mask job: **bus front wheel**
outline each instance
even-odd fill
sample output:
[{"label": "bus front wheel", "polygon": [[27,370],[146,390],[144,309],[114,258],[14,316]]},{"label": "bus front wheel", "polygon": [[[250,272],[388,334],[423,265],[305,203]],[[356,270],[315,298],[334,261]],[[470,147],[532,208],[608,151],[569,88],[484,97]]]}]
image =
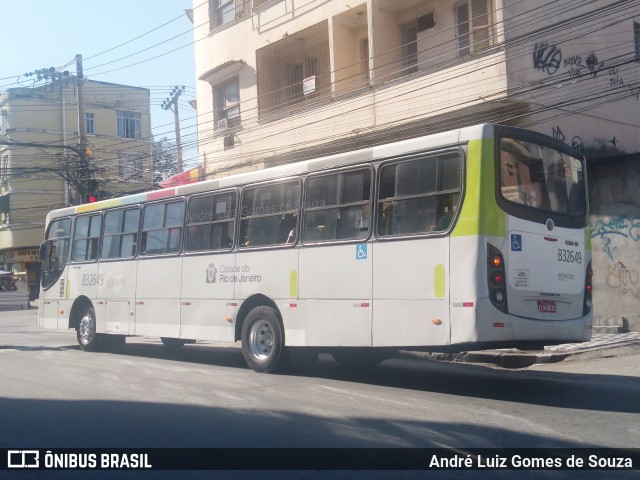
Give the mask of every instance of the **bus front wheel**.
[{"label": "bus front wheel", "polygon": [[241,336],[242,352],[246,362],[250,368],[257,372],[264,373],[274,373],[281,370],[286,366],[287,358],[284,342],[283,328],[278,319],[277,313],[272,307],[260,306],[251,310],[243,323]]},{"label": "bus front wheel", "polygon": [[80,348],[84,351],[91,352],[98,350],[98,341],[99,337],[96,331],[96,321],[95,312],[92,307],[86,307],[81,314],[77,329],[77,337]]}]

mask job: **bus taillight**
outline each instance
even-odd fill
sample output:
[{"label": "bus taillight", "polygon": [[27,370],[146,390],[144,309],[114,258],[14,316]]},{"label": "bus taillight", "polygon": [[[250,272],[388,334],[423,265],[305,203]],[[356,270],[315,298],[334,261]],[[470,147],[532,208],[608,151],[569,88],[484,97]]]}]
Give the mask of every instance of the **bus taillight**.
[{"label": "bus taillight", "polygon": [[491,245],[487,244],[488,262],[488,278],[489,296],[493,305],[501,311],[507,313],[507,298],[505,284],[506,277],[503,257],[499,250]]},{"label": "bus taillight", "polygon": [[592,307],[592,284],[593,270],[590,261],[586,269],[585,282],[585,288],[583,310],[583,315],[587,315],[591,311]]}]

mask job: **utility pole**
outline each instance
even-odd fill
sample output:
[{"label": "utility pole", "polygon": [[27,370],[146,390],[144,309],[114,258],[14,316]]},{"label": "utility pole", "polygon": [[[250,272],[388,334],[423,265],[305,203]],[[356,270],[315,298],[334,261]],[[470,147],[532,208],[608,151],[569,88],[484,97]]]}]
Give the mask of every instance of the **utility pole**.
[{"label": "utility pole", "polygon": [[[93,170],[88,158],[90,153],[86,130],[85,108],[84,101],[84,80],[82,62],[82,55],[78,54],[75,56],[77,73],[75,79],[68,71],[60,72],[53,67],[40,69],[24,74],[28,77],[35,76],[37,81],[51,81],[52,85],[56,82],[61,82],[61,93],[63,124],[63,146],[49,145],[48,148],[66,148],[79,154],[79,161],[76,168],[80,182],[76,182],[75,187],[81,199],[83,194],[97,189],[97,181],[94,177]],[[66,121],[64,91],[63,84],[71,80],[76,86],[78,105],[78,130],[80,138],[78,149],[66,145]],[[66,172],[64,176],[65,182],[65,204],[69,203],[69,192],[68,188],[70,167],[66,163],[65,168]]]},{"label": "utility pole", "polygon": [[183,172],[182,151],[180,132],[180,128],[178,103],[178,99],[185,90],[185,86],[180,87],[176,86],[172,90],[171,97],[163,101],[162,108],[165,110],[171,109],[174,113],[175,130],[177,153],[177,168],[179,173]]},{"label": "utility pole", "polygon": [[76,54],[76,83],[78,102],[78,130],[80,138],[80,149],[83,153],[83,164],[82,166],[85,171],[87,180],[86,187],[88,193],[95,193],[98,188],[98,182],[90,173],[92,169],[89,163],[90,151],[87,136],[84,92],[84,81],[82,55]]},{"label": "utility pole", "polygon": [[78,98],[78,129],[80,137],[80,142],[81,148],[85,148],[88,142],[87,140],[86,121],[84,95],[84,81],[83,72],[82,55],[77,53],[76,58],[76,83]]}]

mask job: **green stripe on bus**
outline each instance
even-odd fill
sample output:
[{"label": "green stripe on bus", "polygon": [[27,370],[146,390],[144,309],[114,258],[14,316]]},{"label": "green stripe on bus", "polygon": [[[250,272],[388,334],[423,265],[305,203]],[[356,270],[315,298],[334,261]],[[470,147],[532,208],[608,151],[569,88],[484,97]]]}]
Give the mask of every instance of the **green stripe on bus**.
[{"label": "green stripe on bus", "polygon": [[436,298],[444,298],[446,293],[445,272],[445,268],[443,264],[436,264],[434,271],[434,291]]},{"label": "green stripe on bus", "polygon": [[478,235],[499,236],[505,236],[505,214],[498,206],[495,199],[494,144],[494,139],[477,139],[469,142],[467,154],[466,189],[463,205],[456,225],[451,235],[457,237]]},{"label": "green stripe on bus", "polygon": [[291,270],[290,275],[290,298],[297,298],[297,293],[298,277],[297,270]]}]

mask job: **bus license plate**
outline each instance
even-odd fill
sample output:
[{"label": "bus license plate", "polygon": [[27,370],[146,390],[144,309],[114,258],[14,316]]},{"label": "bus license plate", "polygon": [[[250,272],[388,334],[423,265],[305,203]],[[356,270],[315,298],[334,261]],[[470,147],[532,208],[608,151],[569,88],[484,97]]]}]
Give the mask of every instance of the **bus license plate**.
[{"label": "bus license plate", "polygon": [[557,313],[557,306],[555,301],[542,300],[538,300],[537,302],[538,310],[539,312],[546,313]]}]

